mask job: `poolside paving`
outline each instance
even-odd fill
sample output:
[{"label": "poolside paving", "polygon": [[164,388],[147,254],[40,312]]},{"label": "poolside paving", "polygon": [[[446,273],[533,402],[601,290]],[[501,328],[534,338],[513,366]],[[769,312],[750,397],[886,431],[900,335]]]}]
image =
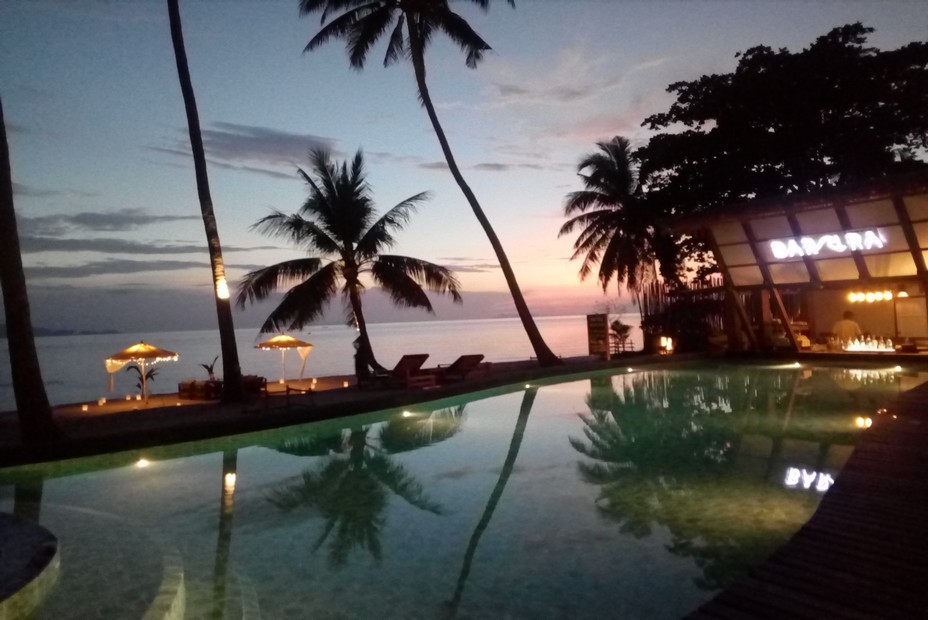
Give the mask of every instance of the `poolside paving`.
[{"label": "poolside paving", "polygon": [[[267,394],[252,396],[243,403],[223,404],[217,401],[197,401],[180,399],[177,394],[152,395],[147,402],[134,400],[109,400],[103,405],[87,403],[88,410],[83,412],[81,403],[54,407],[55,419],[65,436],[63,440],[23,446],[18,433],[18,425],[14,412],[0,413],[0,467],[160,445],[267,429],[399,407],[494,387],[568,374],[626,367],[632,359],[636,364],[672,361],[669,356],[625,354],[612,360],[587,357],[564,358],[562,365],[542,368],[533,360],[489,363],[467,380],[430,388],[359,390],[353,376],[320,377],[312,390],[310,380],[288,380],[285,385],[270,382]],[[675,362],[686,358],[677,355]]]},{"label": "poolside paving", "polygon": [[858,442],[855,450],[809,522],[762,566],[690,615],[689,619],[734,618],[928,618],[928,494],[928,382],[901,394],[892,408],[873,417],[874,424]]}]

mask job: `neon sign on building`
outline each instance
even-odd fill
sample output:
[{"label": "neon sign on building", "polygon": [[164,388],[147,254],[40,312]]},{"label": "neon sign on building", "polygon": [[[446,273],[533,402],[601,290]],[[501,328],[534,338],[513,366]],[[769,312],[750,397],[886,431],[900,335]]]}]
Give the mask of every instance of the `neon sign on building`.
[{"label": "neon sign on building", "polygon": [[816,256],[824,252],[839,254],[857,250],[883,249],[887,241],[879,230],[867,230],[851,232],[826,234],[816,237],[806,236],[799,238],[773,240],[769,242],[770,249],[774,257],[778,259],[784,259],[807,256]]}]

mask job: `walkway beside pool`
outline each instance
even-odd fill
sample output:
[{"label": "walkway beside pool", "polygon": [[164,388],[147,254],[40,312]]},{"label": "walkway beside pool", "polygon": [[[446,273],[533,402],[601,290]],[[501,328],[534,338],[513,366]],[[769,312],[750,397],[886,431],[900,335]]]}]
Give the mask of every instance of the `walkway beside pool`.
[{"label": "walkway beside pool", "polygon": [[893,408],[873,416],[873,426],[864,435],[811,519],[790,541],[750,575],[724,591],[688,617],[694,619],[725,618],[928,618],[928,528],[928,406],[928,382],[901,394]]},{"label": "walkway beside pool", "polygon": [[662,356],[629,353],[607,361],[591,357],[565,358],[562,365],[542,369],[534,360],[489,363],[467,380],[429,388],[358,389],[353,376],[319,377],[313,389],[311,380],[288,380],[286,384],[268,383],[268,394],[251,396],[245,403],[222,404],[217,401],[197,401],[180,399],[177,394],[152,395],[148,402],[122,399],[108,400],[105,404],[81,403],[54,407],[55,418],[66,439],[28,446],[21,444],[15,412],[0,413],[0,467],[46,460],[52,460],[168,444],[261,430],[405,406],[465,393],[558,376],[627,367],[632,364],[677,363],[700,356]]}]

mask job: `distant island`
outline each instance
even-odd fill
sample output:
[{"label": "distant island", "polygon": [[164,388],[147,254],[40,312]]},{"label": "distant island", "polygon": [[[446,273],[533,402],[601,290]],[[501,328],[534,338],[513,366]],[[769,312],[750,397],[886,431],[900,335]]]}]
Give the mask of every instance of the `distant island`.
[{"label": "distant island", "polygon": [[[103,334],[111,334],[122,333],[118,330],[81,330],[57,329],[34,326],[33,331],[34,335],[43,337],[52,336],[94,335]],[[7,335],[7,329],[5,324],[0,324],[0,338],[6,339]]]}]

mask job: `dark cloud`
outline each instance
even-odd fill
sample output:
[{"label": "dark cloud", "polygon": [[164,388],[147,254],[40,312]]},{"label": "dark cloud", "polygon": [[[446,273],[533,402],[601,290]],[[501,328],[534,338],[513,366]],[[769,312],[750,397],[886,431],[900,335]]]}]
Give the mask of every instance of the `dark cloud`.
[{"label": "dark cloud", "polygon": [[438,263],[454,272],[463,273],[482,273],[496,271],[500,269],[499,265],[491,263],[477,264],[455,263]]},{"label": "dark cloud", "polygon": [[17,196],[34,197],[73,196],[71,197],[95,197],[100,194],[97,192],[89,192],[81,190],[69,189],[56,189],[38,188],[14,182],[12,184],[13,190],[13,194]]},{"label": "dark cloud", "polygon": [[209,269],[208,261],[143,261],[108,259],[108,260],[92,262],[81,265],[65,266],[38,266],[25,268],[25,272],[28,278],[79,278],[104,275],[128,274],[161,271],[172,271],[188,269]]},{"label": "dark cloud", "polygon": [[[83,251],[109,254],[132,255],[168,255],[198,253],[208,251],[205,243],[180,244],[174,243],[167,244],[156,242],[139,242],[130,240],[111,238],[85,239],[67,239],[63,238],[22,235],[20,239],[22,253],[57,252],[79,252]],[[275,246],[263,246],[249,247],[223,246],[223,252],[270,250],[279,249]]]},{"label": "dark cloud", "polygon": [[429,170],[448,170],[447,162],[442,161],[437,161],[435,162],[427,162],[419,164],[418,167],[422,169]]},{"label": "dark cloud", "polygon": [[516,169],[542,170],[546,167],[537,164],[523,163],[512,164],[494,163],[483,163],[473,166],[473,169],[479,171],[500,172],[504,172]]},{"label": "dark cloud", "polygon": [[82,212],[74,214],[60,214],[37,217],[25,217],[18,220],[23,235],[27,236],[58,237],[74,231],[103,231],[108,232],[133,230],[148,225],[179,221],[200,220],[200,215],[151,215],[140,209],[122,209],[122,210],[102,212]]},{"label": "dark cloud", "polygon": [[[277,130],[265,127],[219,122],[202,131],[205,151],[211,163],[224,168],[267,175],[277,178],[293,178],[294,167],[304,165],[309,151],[314,148],[327,148],[337,155],[335,139],[309,134],[302,134]],[[149,149],[177,156],[190,157],[189,143],[185,137],[179,137],[174,145],[166,146],[153,146]]]}]

